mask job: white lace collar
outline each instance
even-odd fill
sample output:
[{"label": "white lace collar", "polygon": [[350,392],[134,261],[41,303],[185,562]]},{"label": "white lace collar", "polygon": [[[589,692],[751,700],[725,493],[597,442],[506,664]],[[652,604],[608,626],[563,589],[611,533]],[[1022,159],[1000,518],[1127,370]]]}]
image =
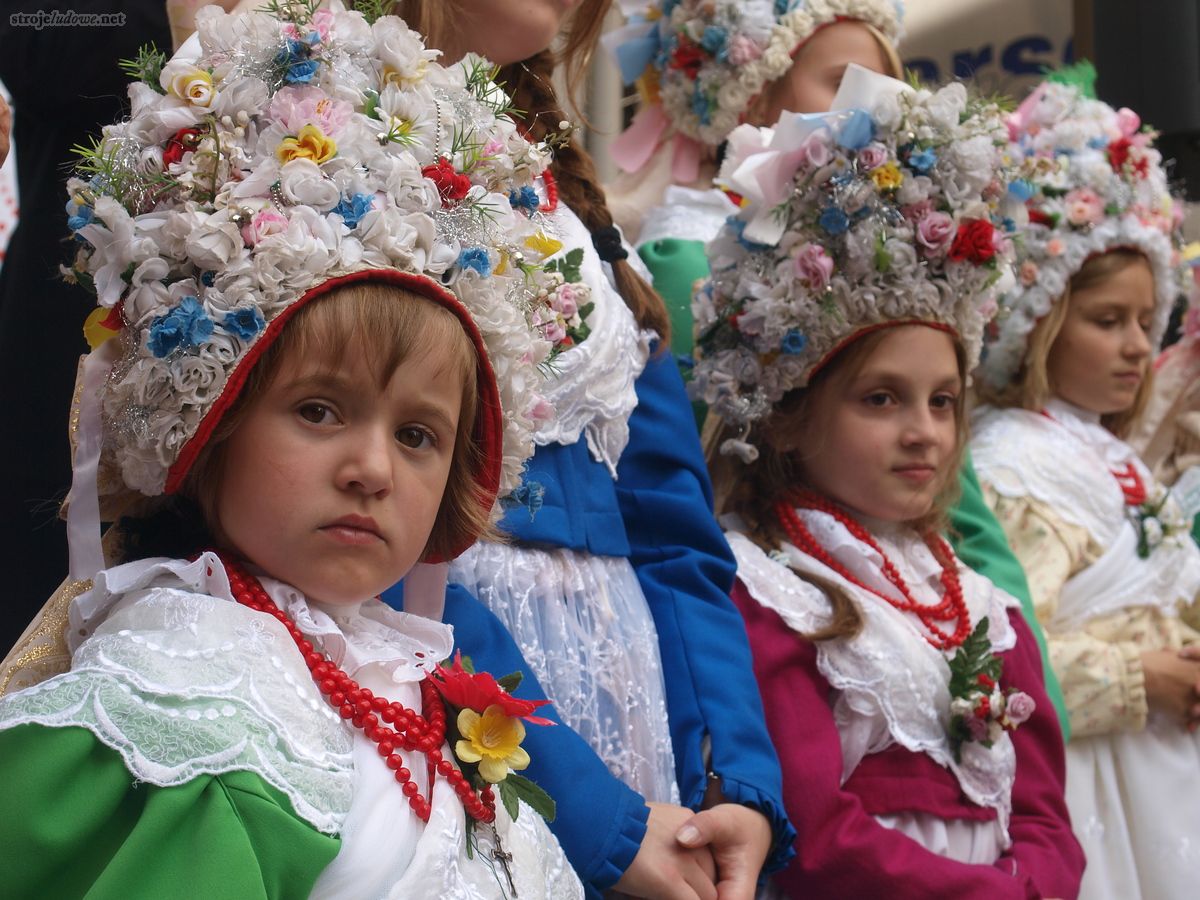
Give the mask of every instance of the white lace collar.
[{"label": "white lace collar", "polygon": [[1056,397],[1052,397],[1045,403],[1045,411],[1048,416],[1082,444],[1090,449],[1108,465],[1109,470],[1120,469],[1131,463],[1140,463],[1133,448],[1102,425],[1100,414],[1089,411]]},{"label": "white lace collar", "polygon": [[[370,663],[379,663],[397,684],[421,680],[436,664],[449,657],[454,643],[451,626],[391,609],[376,598],[330,613],[331,607],[309,603],[302,593],[288,585],[265,576],[259,580],[274,602],[289,615],[300,630],[349,674]],[[68,646],[73,652],[120,604],[153,587],[172,587],[234,603],[226,572],[217,554],[206,552],[193,561],[158,558],[143,559],[102,571],[96,576],[94,587],[73,601],[69,611]]]},{"label": "white lace collar", "polygon": [[[894,743],[930,757],[953,773],[965,793],[973,802],[996,809],[1001,825],[1007,830],[1016,757],[1007,733],[989,749],[973,743],[962,746],[961,761],[955,762],[947,734],[950,701],[948,656],[928,643],[921,623],[786,542],[770,557],[743,535],[731,532],[727,537],[738,561],[738,576],[755,600],[778,613],[795,631],[808,634],[828,624],[832,607],[823,591],[805,578],[841,589],[858,604],[864,624],[857,636],[817,643],[818,669],[838,692],[833,710],[842,744],[844,781],[867,754],[880,752]],[[797,510],[814,536],[855,578],[890,595],[899,596],[879,569],[880,555],[856,539],[834,517],[810,510]],[[920,603],[940,600],[940,566],[919,535],[906,527],[892,527],[872,535],[899,571]],[[973,626],[986,615],[994,653],[1014,647],[1016,637],[1006,611],[1020,604],[984,578],[959,564],[960,579]]]},{"label": "white lace collar", "polygon": [[628,419],[637,403],[635,382],[647,363],[653,332],[641,331],[627,305],[608,279],[585,226],[564,203],[551,215],[554,229],[563,242],[565,252],[579,247],[584,251],[580,277],[590,288],[594,308],[588,320],[591,330],[586,340],[555,357],[552,374],[540,392],[555,409],[554,419],[540,426],[534,437],[537,445],[573,444],[583,436],[594,459],[605,464],[615,478],[617,462],[629,439]]}]

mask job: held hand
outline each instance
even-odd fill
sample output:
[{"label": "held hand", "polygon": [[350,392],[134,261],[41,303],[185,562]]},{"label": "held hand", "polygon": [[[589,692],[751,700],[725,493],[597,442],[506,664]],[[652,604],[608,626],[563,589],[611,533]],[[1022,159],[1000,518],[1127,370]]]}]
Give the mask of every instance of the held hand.
[{"label": "held hand", "polygon": [[0,97],[0,165],[2,165],[6,159],[10,148],[11,126],[11,109],[5,101],[3,97]]},{"label": "held hand", "polygon": [[1148,705],[1178,719],[1183,724],[1193,727],[1198,719],[1200,700],[1200,656],[1195,655],[1195,651],[1190,649],[1181,651],[1164,650],[1143,652],[1140,656],[1143,668]]},{"label": "held hand", "polygon": [[[1195,732],[1200,726],[1200,699],[1199,699],[1191,705],[1188,718],[1188,731]],[[1200,661],[1200,645],[1193,645],[1184,647],[1177,652],[1180,659]],[[1198,698],[1200,697],[1200,683],[1196,687]]]},{"label": "held hand", "polygon": [[646,834],[633,862],[614,887],[616,891],[630,896],[666,900],[719,900],[715,883],[715,868],[712,854],[707,846],[690,849],[676,842],[676,833],[695,815],[691,810],[667,804],[648,803],[650,810]]},{"label": "held hand", "polygon": [[772,843],[771,825],[765,816],[750,807],[732,803],[720,803],[693,816],[676,834],[680,845],[693,848],[710,847],[717,871],[716,889],[719,900],[753,900],[756,890],[757,880]]}]

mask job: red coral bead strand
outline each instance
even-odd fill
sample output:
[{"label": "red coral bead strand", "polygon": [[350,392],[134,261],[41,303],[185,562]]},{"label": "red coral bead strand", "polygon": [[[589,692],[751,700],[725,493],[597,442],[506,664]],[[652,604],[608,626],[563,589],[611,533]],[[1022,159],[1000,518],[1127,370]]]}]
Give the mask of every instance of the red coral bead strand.
[{"label": "red coral bead strand", "polygon": [[375,696],[371,690],[361,686],[314,646],[284,612],[279,609],[254,576],[247,573],[236,563],[223,559],[234,599],[248,608],[274,617],[286,628],[296,644],[321,694],[347,723],[361,730],[373,742],[415,814],[427,824],[431,813],[430,800],[422,796],[398,750],[421,754],[426,758],[431,796],[436,776],[441,776],[449,785],[472,818],[486,824],[495,820],[495,795],[489,786],[477,793],[459,769],[440,752],[446,733],[446,706],[428,677],[420,682],[423,715],[396,702]]},{"label": "red coral bead strand", "polygon": [[[915,614],[927,630],[926,639],[941,651],[960,646],[970,634],[971,625],[953,553],[942,537],[931,533],[923,537],[942,569],[943,596],[937,605],[923,605],[915,599],[900,572],[865,528],[828,499],[811,491],[795,490],[775,505],[776,516],[793,544],[799,549],[862,589],[869,591],[899,610]],[[795,505],[828,514],[838,521],[859,541],[875,550],[882,559],[882,572],[889,582],[897,588],[903,600],[879,592],[857,579],[818,542],[795,511]],[[955,622],[954,633],[947,635],[936,623]]]}]

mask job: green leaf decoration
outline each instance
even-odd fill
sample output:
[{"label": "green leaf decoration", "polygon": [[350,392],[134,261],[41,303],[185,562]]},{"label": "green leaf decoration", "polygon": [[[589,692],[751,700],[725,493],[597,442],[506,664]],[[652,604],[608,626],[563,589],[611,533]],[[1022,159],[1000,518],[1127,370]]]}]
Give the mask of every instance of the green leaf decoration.
[{"label": "green leaf decoration", "polygon": [[507,693],[512,694],[521,683],[523,679],[523,674],[519,671],[514,672],[497,679],[497,684]]},{"label": "green leaf decoration", "polygon": [[463,670],[470,674],[475,674],[475,669],[471,657],[464,654],[461,657],[461,663]]},{"label": "green leaf decoration", "polygon": [[136,57],[132,59],[119,59],[118,65],[122,72],[129,77],[140,81],[160,94],[166,94],[160,83],[161,71],[167,60],[166,54],[158,50],[153,42],[140,47]]},{"label": "green leaf decoration", "polygon": [[964,641],[949,664],[951,675],[949,689],[952,697],[962,697],[977,689],[979,674],[985,674],[999,682],[1003,664],[999,658],[993,654],[990,639],[988,635],[988,619],[985,615],[979,622],[969,637]]},{"label": "green leaf decoration", "polygon": [[497,785],[498,792],[504,808],[515,822],[519,812],[519,796],[517,788],[513,785],[512,780],[514,776],[511,772],[506,779]]},{"label": "green leaf decoration", "polygon": [[553,822],[556,816],[556,805],[554,800],[539,786],[534,782],[511,771],[502,785],[510,785],[517,796],[539,815],[543,817],[547,822]]},{"label": "green leaf decoration", "polygon": [[1057,70],[1047,71],[1047,81],[1075,87],[1084,96],[1091,99],[1097,99],[1095,85],[1097,78],[1097,72],[1091,61],[1084,59],[1072,65],[1063,67]]}]

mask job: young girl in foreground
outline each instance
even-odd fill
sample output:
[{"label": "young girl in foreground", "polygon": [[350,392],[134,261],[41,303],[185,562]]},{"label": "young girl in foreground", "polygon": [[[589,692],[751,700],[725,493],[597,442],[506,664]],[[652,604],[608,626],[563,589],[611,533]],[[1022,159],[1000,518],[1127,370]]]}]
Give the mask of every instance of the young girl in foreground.
[{"label": "young girl in foreground", "polygon": [[[70,525],[75,596],[66,611],[72,670],[0,699],[5,890],[19,896],[380,897],[580,897],[582,887],[537,811],[550,811],[513,771],[529,765],[522,722],[537,706],[439,663],[451,654],[450,627],[388,609],[375,597],[421,562],[452,558],[490,530],[530,451],[538,364],[549,349],[526,322],[545,275],[531,251],[506,276],[494,272],[536,229],[507,199],[537,176],[545,159],[498,110],[494,85],[468,67],[437,68],[402,22],[341,13],[319,22],[216,14],[202,17],[198,57],[182,53],[132,89],[133,119],[109,128],[89,164],[96,177],[72,181],[72,223],[81,241],[74,275],[95,287],[100,307],[85,328],[95,349],[83,364]],[[106,566],[100,547],[99,512],[123,511],[118,565]]]},{"label": "young girl in foreground", "polygon": [[[711,248],[714,276],[711,294],[696,297],[701,351],[696,383],[727,427],[719,465],[717,484],[739,565],[734,597],[746,620],[769,728],[781,757],[788,814],[797,828],[796,859],[775,881],[788,896],[1073,897],[1083,862],[1062,802],[1062,739],[1042,686],[1039,653],[1013,599],[959,563],[940,533],[964,448],[963,395],[1005,243],[989,220],[986,198],[999,196],[997,143],[1004,137],[996,109],[968,102],[960,84],[931,94],[852,68],[864,109],[829,115],[824,126],[792,121],[794,142],[747,153],[766,170],[780,163],[784,204],[748,205]],[[755,135],[734,133],[745,148]]]},{"label": "young girl in foreground", "polygon": [[1012,155],[1031,168],[1023,190],[1029,225],[1019,258],[1019,284],[1007,296],[982,369],[981,397],[993,404],[978,409],[972,446],[980,481],[1026,570],[1071,717],[1072,738],[1067,748],[1067,799],[1074,825],[1089,859],[1081,895],[1090,898],[1180,898],[1193,896],[1200,857],[1200,738],[1195,734],[1200,664],[1190,649],[1200,645],[1195,603],[1200,587],[1200,555],[1189,534],[1191,520],[1122,439],[1150,390],[1149,366],[1181,282],[1172,262],[1173,207],[1159,156],[1132,111],[1113,109],[1070,86],[1050,83],[1037,90],[1014,114]]}]

